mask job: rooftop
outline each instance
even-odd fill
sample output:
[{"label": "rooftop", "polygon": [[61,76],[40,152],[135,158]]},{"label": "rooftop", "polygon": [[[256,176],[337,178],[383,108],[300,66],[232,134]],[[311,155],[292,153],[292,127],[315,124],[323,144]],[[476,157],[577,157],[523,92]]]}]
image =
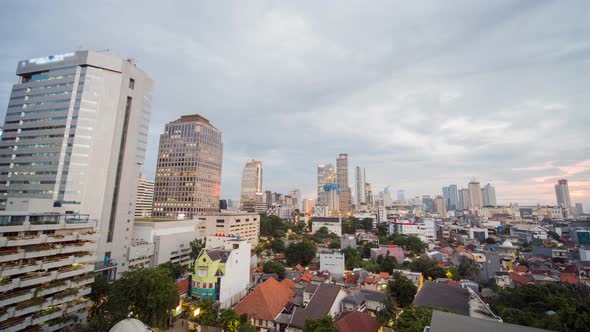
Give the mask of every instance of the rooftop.
[{"label": "rooftop", "polygon": [[430,332],[468,332],[472,331],[485,332],[495,332],[499,331],[512,332],[542,332],[547,330],[500,322],[491,320],[481,319],[434,310],[432,316],[430,327]]}]

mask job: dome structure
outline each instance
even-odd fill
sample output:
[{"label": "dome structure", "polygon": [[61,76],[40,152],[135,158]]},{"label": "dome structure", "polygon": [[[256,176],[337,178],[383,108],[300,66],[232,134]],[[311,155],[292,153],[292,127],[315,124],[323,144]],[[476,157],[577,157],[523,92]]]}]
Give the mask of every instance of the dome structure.
[{"label": "dome structure", "polygon": [[111,328],[108,332],[143,332],[154,331],[139,320],[132,318],[127,318],[120,321]]},{"label": "dome structure", "polygon": [[513,247],[512,241],[511,243],[509,240],[507,240],[503,242],[501,246],[503,247],[507,247],[508,248]]}]

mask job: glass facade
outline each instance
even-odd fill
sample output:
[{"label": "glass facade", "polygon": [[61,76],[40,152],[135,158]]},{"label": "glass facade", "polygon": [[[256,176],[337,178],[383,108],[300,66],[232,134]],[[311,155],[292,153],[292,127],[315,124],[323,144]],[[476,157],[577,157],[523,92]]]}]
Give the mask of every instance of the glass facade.
[{"label": "glass facade", "polygon": [[221,131],[211,125],[208,120],[198,115],[184,116],[166,125],[165,131],[160,137],[159,151],[156,171],[154,200],[152,216],[156,218],[169,218],[174,219],[185,218],[189,219],[196,215],[218,212],[220,195],[223,146],[221,138]]}]

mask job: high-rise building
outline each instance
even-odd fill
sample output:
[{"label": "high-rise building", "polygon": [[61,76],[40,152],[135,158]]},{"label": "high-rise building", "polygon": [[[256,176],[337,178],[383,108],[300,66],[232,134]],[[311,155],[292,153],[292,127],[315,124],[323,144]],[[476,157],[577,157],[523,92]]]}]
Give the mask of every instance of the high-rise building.
[{"label": "high-rise building", "polygon": [[9,212],[18,210],[30,213],[78,213],[88,215],[90,219],[97,220],[98,237],[97,242],[97,268],[113,276],[127,270],[127,255],[132,237],[137,183],[141,166],[144,162],[151,109],[153,81],[129,59],[125,60],[108,54],[89,51],[78,51],[70,53],[20,61],[17,68],[18,83],[14,85],[8,106],[0,149],[7,151],[0,155],[1,208]]},{"label": "high-rise building", "polygon": [[371,184],[368,182],[366,182],[365,185],[365,196],[366,194],[365,200],[366,204],[371,207],[374,205],[374,201]]},{"label": "high-rise building", "polygon": [[397,200],[401,202],[405,201],[406,199],[405,195],[405,191],[403,190],[398,190],[397,195]]},{"label": "high-rise building", "polygon": [[444,197],[440,195],[438,195],[435,199],[436,212],[440,215],[444,217],[446,216],[446,206]]},{"label": "high-rise building", "polygon": [[300,189],[294,188],[289,192],[289,196],[291,196],[292,200],[292,205],[294,209],[302,210],[302,202],[301,193]]},{"label": "high-rise building", "polygon": [[223,151],[222,134],[220,130],[216,128],[205,118],[197,114],[192,115],[183,115],[178,119],[166,124],[164,132],[160,137],[155,183],[153,210],[153,218],[180,219],[191,219],[196,215],[215,213],[219,211],[219,203],[221,187],[221,178]]},{"label": "high-rise building", "polygon": [[445,205],[445,209],[448,210],[450,209],[450,194],[449,187],[443,187],[442,190],[442,196],[444,200]]},{"label": "high-rise building", "polygon": [[452,184],[448,186],[449,190],[449,210],[457,210],[458,204],[458,193],[457,186],[453,184]]},{"label": "high-rise building", "polygon": [[480,183],[475,180],[472,180],[468,185],[469,192],[470,196],[470,203],[469,207],[473,209],[482,207],[481,190]]},{"label": "high-rise building", "polygon": [[389,186],[386,186],[383,191],[383,192],[380,193],[381,198],[383,202],[383,206],[386,207],[387,207],[391,206],[392,202],[392,198],[390,188]]},{"label": "high-rise building", "polygon": [[262,189],[263,183],[262,161],[251,160],[253,161],[247,161],[243,169],[242,181],[241,196],[240,202],[242,210],[250,212],[262,212],[258,207],[263,199],[263,193]]},{"label": "high-rise building", "polygon": [[326,193],[327,205],[327,212],[328,216],[337,216],[341,214],[342,209],[340,208],[340,204],[342,201],[340,198],[341,193],[337,184],[331,183],[333,184],[328,184],[324,186],[324,192]]},{"label": "high-rise building", "polygon": [[135,218],[151,218],[152,214],[154,191],[154,181],[147,179],[144,173],[141,173],[138,182],[136,199]]},{"label": "high-rise building", "polygon": [[495,206],[497,205],[496,198],[495,188],[488,183],[485,187],[481,189],[483,204],[483,206]]},{"label": "high-rise building", "polygon": [[557,204],[560,207],[571,209],[571,203],[569,190],[568,181],[565,179],[560,179],[556,185],[555,184],[555,189]]},{"label": "high-rise building", "polygon": [[358,165],[356,168],[356,183],[355,181],[356,189],[356,199],[357,207],[360,207],[361,204],[366,203],[365,182],[365,176],[364,169],[362,172],[360,167]]},{"label": "high-rise building", "polygon": [[327,199],[324,193],[324,186],[328,184],[335,183],[336,181],[336,175],[334,167],[331,163],[326,165],[318,165],[317,172],[318,170],[317,177],[317,192],[318,196],[317,203],[318,206],[323,206],[327,205]]},{"label": "high-rise building", "polygon": [[457,209],[460,210],[466,210],[470,208],[471,204],[471,200],[469,190],[464,188],[459,190],[458,197],[458,205]]},{"label": "high-rise building", "polygon": [[348,154],[340,154],[337,160],[337,165],[336,182],[340,191],[339,199],[340,199],[339,207],[342,215],[350,214],[351,210],[350,208],[351,202],[351,191],[349,186],[348,171]]},{"label": "high-rise building", "polygon": [[581,203],[575,203],[575,208],[576,216],[580,216],[584,214],[583,204]]}]

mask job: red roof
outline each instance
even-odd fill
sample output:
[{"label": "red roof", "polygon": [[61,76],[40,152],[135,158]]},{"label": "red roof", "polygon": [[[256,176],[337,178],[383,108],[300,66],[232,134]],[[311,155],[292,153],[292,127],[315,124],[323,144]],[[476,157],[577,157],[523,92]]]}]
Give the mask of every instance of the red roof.
[{"label": "red roof", "polygon": [[294,267],[300,272],[306,271],[305,270],[304,266],[303,268],[302,265],[298,264]]},{"label": "red roof", "polygon": [[299,277],[298,281],[301,281],[310,282],[313,275],[310,273],[306,271]]},{"label": "red roof", "polygon": [[289,279],[283,279],[281,282],[281,284],[283,284],[290,288],[296,287],[297,285],[298,284],[293,281]]},{"label": "red roof", "polygon": [[373,283],[377,283],[378,281],[378,279],[374,277],[369,277],[369,276],[365,278],[365,283],[369,283],[369,284]]},{"label": "red roof", "polygon": [[390,275],[388,272],[380,272],[380,278],[387,279],[391,276]]},{"label": "red roof", "polygon": [[575,273],[563,273],[563,272],[559,275],[561,283],[562,282],[572,284],[576,284],[576,286],[579,282],[578,277]]},{"label": "red roof", "polygon": [[356,332],[361,331],[374,332],[379,331],[380,325],[376,318],[372,317],[366,313],[357,311],[351,311],[343,314],[335,321],[336,328],[341,332]]},{"label": "red roof", "polygon": [[180,295],[188,293],[189,287],[189,282],[188,278],[184,278],[186,279],[179,280],[176,282],[178,290],[178,294]]},{"label": "red roof", "polygon": [[249,318],[262,320],[273,321],[281,311],[282,311],[286,304],[292,300],[295,294],[290,288],[288,283],[282,283],[273,278],[270,278],[258,286],[241,301],[235,308],[236,313],[239,315],[246,314]]},{"label": "red roof", "polygon": [[526,266],[520,265],[513,265],[512,267],[512,271],[517,273],[524,274],[528,273],[528,268]]},{"label": "red roof", "polygon": [[523,285],[529,284],[533,283],[533,280],[528,276],[523,276],[519,274],[513,272],[509,272],[513,282]]}]

